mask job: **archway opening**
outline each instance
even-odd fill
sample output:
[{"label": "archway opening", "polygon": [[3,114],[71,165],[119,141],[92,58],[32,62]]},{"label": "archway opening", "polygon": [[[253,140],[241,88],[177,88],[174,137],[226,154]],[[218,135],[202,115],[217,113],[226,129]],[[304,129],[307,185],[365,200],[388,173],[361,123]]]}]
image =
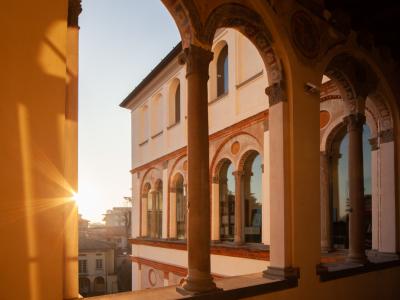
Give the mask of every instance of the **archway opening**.
[{"label": "archway opening", "polygon": [[220,241],[233,241],[234,237],[235,223],[235,180],[233,175],[234,167],[230,160],[225,160],[222,165],[219,172],[219,186],[220,224]]}]

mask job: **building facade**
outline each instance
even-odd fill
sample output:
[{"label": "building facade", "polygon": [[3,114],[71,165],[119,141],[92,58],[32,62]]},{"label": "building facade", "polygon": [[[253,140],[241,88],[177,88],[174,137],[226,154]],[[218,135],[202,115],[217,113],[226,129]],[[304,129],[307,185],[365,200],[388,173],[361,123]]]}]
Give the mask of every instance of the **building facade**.
[{"label": "building facade", "polygon": [[[210,170],[212,177],[212,261],[212,273],[218,277],[231,276],[259,272],[269,264],[266,259],[269,242],[268,229],[268,186],[261,182],[268,182],[268,157],[263,154],[268,151],[268,99],[262,86],[267,76],[260,57],[255,47],[239,32],[227,29],[219,31],[213,46],[214,58],[210,67],[209,93]],[[135,289],[177,284],[186,272],[186,254],[184,250],[186,237],[187,179],[186,133],[187,129],[187,90],[185,78],[186,67],[180,64],[177,50],[181,49],[179,44],[160,65],[158,73],[152,77],[126,105],[131,109],[132,117],[133,198],[136,202],[133,206],[133,282]]]},{"label": "building facade", "polygon": [[[214,278],[227,277],[260,272],[269,266],[270,226],[270,186],[274,180],[270,174],[269,99],[262,87],[268,77],[257,49],[244,35],[234,29],[219,29],[216,34],[212,47],[213,57],[209,65],[208,96],[209,160],[211,220],[211,272]],[[123,106],[131,110],[132,120],[132,175],[133,197],[136,201],[132,211],[134,217],[132,246],[133,262],[133,288],[137,290],[177,284],[186,275],[187,183],[187,105],[186,66],[181,64],[179,54],[181,49],[179,44],[143,81],[123,102]],[[320,93],[320,167],[321,245],[321,264],[331,261],[342,261],[349,255],[350,241],[350,191],[349,134],[345,127],[349,108],[334,71],[328,70],[322,78]],[[392,114],[385,104],[369,97],[363,104],[366,121],[363,126],[360,148],[363,194],[362,213],[360,217],[360,237],[364,259],[377,253],[386,253],[389,259],[396,259],[395,237],[396,228],[395,215],[388,213],[383,220],[380,215],[387,209],[395,211],[394,173],[390,166],[394,164],[392,129]],[[334,253],[333,258],[326,253]]]}]

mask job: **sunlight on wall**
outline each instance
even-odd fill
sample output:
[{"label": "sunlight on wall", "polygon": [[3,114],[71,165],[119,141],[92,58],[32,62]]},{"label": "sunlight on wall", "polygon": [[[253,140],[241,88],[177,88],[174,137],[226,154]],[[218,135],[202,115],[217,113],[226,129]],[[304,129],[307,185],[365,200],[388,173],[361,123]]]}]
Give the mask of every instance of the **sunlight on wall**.
[{"label": "sunlight on wall", "polygon": [[42,69],[44,73],[54,76],[64,78],[66,74],[62,71],[65,70],[66,56],[64,52],[66,48],[65,42],[67,38],[60,38],[60,32],[62,32],[65,27],[65,21],[57,21],[49,26],[44,39],[42,43],[40,44],[38,52],[38,64]]}]

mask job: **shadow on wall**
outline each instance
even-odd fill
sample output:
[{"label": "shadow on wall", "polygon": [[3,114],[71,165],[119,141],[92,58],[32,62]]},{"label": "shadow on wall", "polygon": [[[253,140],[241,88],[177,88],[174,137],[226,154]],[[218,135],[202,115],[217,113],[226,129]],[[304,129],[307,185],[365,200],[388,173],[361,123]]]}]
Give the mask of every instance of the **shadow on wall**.
[{"label": "shadow on wall", "polygon": [[[3,12],[0,22],[2,41],[1,51],[2,61],[0,116],[1,121],[0,132],[2,139],[0,150],[1,166],[0,171],[2,198],[0,202],[0,234],[2,241],[0,263],[6,272],[0,278],[1,299],[23,299],[38,300],[63,298],[64,254],[63,232],[68,204],[71,200],[72,189],[65,178],[65,128],[68,122],[65,118],[67,82],[66,65],[67,1],[44,0],[39,2],[27,1],[20,2],[10,1],[3,3]],[[71,261],[76,261],[76,257],[70,257]]]}]

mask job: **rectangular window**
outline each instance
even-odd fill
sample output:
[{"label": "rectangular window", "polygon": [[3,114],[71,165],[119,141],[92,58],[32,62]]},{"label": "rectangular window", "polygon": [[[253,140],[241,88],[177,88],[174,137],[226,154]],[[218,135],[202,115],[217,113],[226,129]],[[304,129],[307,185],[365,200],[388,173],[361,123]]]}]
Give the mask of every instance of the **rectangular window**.
[{"label": "rectangular window", "polygon": [[87,260],[79,260],[79,273],[87,273]]},{"label": "rectangular window", "polygon": [[96,269],[103,269],[103,260],[101,259],[96,259]]}]

